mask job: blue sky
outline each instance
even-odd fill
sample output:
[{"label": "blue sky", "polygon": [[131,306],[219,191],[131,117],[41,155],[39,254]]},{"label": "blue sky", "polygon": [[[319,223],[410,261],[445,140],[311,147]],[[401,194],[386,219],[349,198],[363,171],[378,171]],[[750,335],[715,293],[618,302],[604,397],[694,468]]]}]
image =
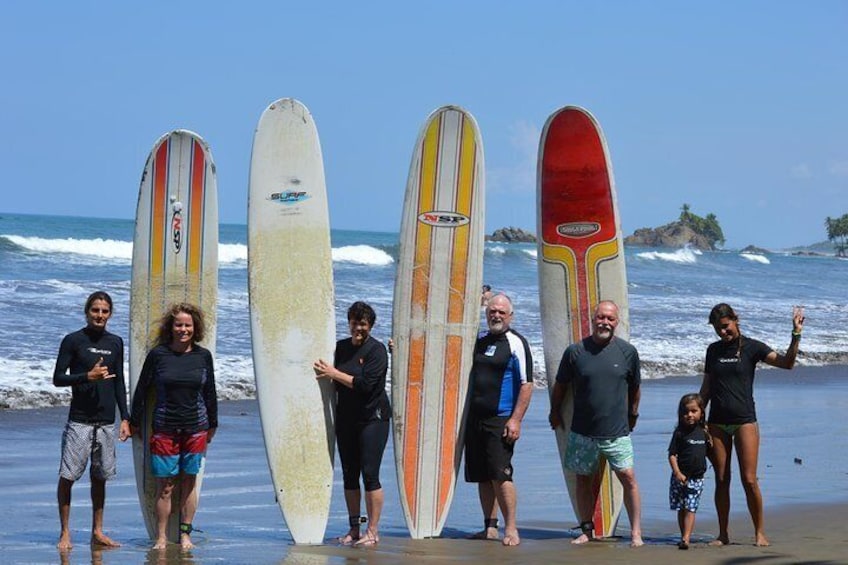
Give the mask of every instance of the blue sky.
[{"label": "blue sky", "polygon": [[413,143],[428,113],[443,104],[459,104],[475,115],[482,131],[487,170],[487,231],[511,225],[535,231],[535,165],[539,134],[548,115],[567,103],[586,107],[599,119],[610,147],[624,232],[675,220],[684,201],[698,214],[716,213],[731,247],[760,246],[778,248],[824,240],[824,218],[848,213],[848,3],[838,1],[656,2],[465,2],[436,0],[425,2],[81,2],[3,2],[0,6],[0,66],[4,78],[0,96],[1,212],[133,218],[142,166],[154,141],[168,130],[185,127],[201,134],[210,144],[217,164],[221,222],[245,223],[248,171],[253,132],[264,106],[280,97],[296,97],[311,109],[321,136],[333,228],[397,231]]}]

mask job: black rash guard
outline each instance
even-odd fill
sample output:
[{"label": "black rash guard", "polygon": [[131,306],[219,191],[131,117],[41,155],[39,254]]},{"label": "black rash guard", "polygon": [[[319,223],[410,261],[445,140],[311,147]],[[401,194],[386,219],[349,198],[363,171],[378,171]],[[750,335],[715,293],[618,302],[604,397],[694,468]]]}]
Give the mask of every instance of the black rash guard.
[{"label": "black rash guard", "polygon": [[[761,341],[742,336],[730,342],[718,341],[711,344],[707,349],[704,372],[709,380],[709,400],[710,410],[708,422],[727,425],[738,425],[757,422],[753,394],[753,385],[756,364],[766,358],[773,350]],[[740,349],[739,338],[743,342]]]},{"label": "black rash guard", "polygon": [[391,416],[391,410],[387,394],[385,390],[388,365],[388,357],[385,346],[379,341],[369,336],[361,346],[357,347],[353,345],[351,338],[337,341],[334,358],[334,367],[346,374],[353,376],[353,389],[336,382],[337,398],[337,421],[347,424],[371,421],[388,421]]},{"label": "black rash guard", "polygon": [[678,467],[687,479],[702,479],[706,471],[707,439],[705,430],[698,424],[688,429],[678,426],[673,435],[668,450],[669,456],[676,455]]},{"label": "black rash guard", "polygon": [[[56,361],[53,378],[54,385],[61,387],[68,386],[72,387],[72,399],[68,416],[69,421],[90,424],[114,424],[117,406],[122,420],[129,420],[123,367],[124,363],[124,348],[122,338],[107,331],[98,331],[87,327],[67,335],[62,341]],[[100,358],[114,378],[91,381],[87,379],[87,374],[97,363]]]},{"label": "black rash guard", "polygon": [[149,388],[153,388],[156,393],[156,403],[153,409],[153,431],[192,433],[218,427],[217,401],[212,354],[206,349],[194,343],[190,352],[178,353],[165,345],[158,345],[149,352],[145,360],[133,398],[131,424],[138,427],[145,412]]}]

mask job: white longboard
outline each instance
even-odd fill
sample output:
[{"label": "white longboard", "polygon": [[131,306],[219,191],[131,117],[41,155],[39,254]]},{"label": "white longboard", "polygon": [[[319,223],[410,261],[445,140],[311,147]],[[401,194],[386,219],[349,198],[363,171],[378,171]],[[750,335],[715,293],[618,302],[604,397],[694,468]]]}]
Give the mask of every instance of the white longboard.
[{"label": "white longboard", "polygon": [[475,119],[460,107],[444,106],[431,114],[420,132],[414,150],[407,184],[400,236],[400,248],[394,294],[392,380],[394,448],[401,504],[412,537],[418,539],[440,535],[452,500],[461,457],[465,406],[474,346],[479,325],[484,243],[484,161],[481,137]]},{"label": "white longboard", "polygon": [[295,544],[322,544],[328,518],[333,480],[333,457],[334,443],[332,382],[317,381],[311,365],[319,358],[332,361],[335,343],[333,276],[328,209],[321,149],[313,118],[305,106],[294,99],[281,99],[268,106],[261,116],[254,138],[250,170],[248,213],[248,266],[251,330],[255,379],[264,440],[276,498]]},{"label": "white longboard", "polygon": [[[204,313],[207,334],[202,345],[215,354],[218,259],[218,218],[216,172],[209,146],[196,134],[182,129],[164,134],[155,144],[146,162],[139,191],[133,249],[130,307],[130,394],[134,395],[144,361],[149,350],[154,346],[159,321],[168,307],[176,302],[187,302],[200,306]],[[150,467],[149,438],[152,431],[151,411],[155,401],[155,390],[147,400],[148,411],[141,426],[140,434],[133,437],[133,450],[137,487],[145,524],[152,539],[156,537],[156,482]],[[169,519],[168,539],[179,542],[179,509],[180,491],[178,485],[172,493],[172,512]],[[201,466],[193,496],[199,497],[203,473]]]}]

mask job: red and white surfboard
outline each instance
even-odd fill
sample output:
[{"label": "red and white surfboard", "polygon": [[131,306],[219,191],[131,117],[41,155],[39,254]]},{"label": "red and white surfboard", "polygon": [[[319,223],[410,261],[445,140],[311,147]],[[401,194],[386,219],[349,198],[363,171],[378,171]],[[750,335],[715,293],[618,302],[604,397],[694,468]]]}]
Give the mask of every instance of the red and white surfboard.
[{"label": "red and white surfboard", "polygon": [[[615,334],[625,339],[629,337],[629,323],[624,251],[616,200],[616,194],[608,148],[597,120],[586,109],[567,105],[550,116],[542,132],[538,160],[537,181],[538,257],[540,306],[548,383],[551,388],[564,350],[570,344],[591,335],[591,319],[594,308],[602,300],[613,300],[620,308],[620,322]],[[597,497],[594,514],[595,536],[613,536],[624,499],[621,485],[604,460],[596,480]],[[565,452],[573,409],[572,391],[567,391],[562,411],[565,430],[558,429],[556,433],[561,460]],[[576,476],[563,469],[572,504],[577,515]]]}]

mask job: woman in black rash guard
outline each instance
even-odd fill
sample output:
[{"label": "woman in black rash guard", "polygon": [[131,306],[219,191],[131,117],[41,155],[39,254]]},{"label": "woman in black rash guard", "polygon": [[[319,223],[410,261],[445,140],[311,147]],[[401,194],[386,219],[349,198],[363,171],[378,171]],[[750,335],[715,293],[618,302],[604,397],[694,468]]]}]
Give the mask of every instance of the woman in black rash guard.
[{"label": "woman in black rash guard", "polygon": [[774,367],[790,369],[794,366],[804,322],[803,307],[793,308],[793,326],[790,344],[785,354],[779,354],[764,343],[741,334],[736,313],[729,304],[719,303],[710,311],[709,321],[720,339],[709,346],[706,355],[703,383],[700,392],[705,404],[710,406],[708,425],[713,444],[710,456],[716,477],[715,502],[719,524],[719,534],[713,544],[724,545],[730,543],[728,527],[730,504],[730,472],[732,449],[736,447],[740,478],[744,489],[755,532],[755,546],[766,546],[770,544],[764,532],[762,495],[758,485],[757,472],[760,438],[753,396],[753,384],[756,364],[761,361]]},{"label": "woman in black rash guard", "polygon": [[[335,430],[344,479],[345,499],[349,515],[349,532],[338,539],[344,545],[374,546],[379,542],[379,524],[384,498],[379,478],[380,465],[388,437],[391,411],[387,394],[385,390],[388,359],[385,345],[369,335],[377,318],[372,306],[362,302],[355,302],[348,310],[348,320],[351,337],[337,342],[333,366],[320,359],[313,364],[317,379],[325,378],[334,381],[337,391]],[[364,535],[360,535],[360,503],[361,495],[359,481],[360,473],[364,484],[368,525]]]},{"label": "woman in black rash guard", "polygon": [[213,440],[217,427],[217,399],[212,354],[197,343],[204,338],[205,331],[203,314],[199,308],[191,304],[184,303],[171,306],[160,322],[157,344],[146,357],[133,398],[131,424],[137,429],[145,412],[149,388],[156,390],[156,404],[152,409],[153,429],[150,444],[152,474],[157,479],[157,539],[153,549],[164,549],[167,544],[167,523],[171,508],[171,496],[178,479],[181,487],[180,514],[180,543],[183,549],[191,549],[192,522],[197,506],[194,490],[197,475],[201,469],[207,446]]}]

